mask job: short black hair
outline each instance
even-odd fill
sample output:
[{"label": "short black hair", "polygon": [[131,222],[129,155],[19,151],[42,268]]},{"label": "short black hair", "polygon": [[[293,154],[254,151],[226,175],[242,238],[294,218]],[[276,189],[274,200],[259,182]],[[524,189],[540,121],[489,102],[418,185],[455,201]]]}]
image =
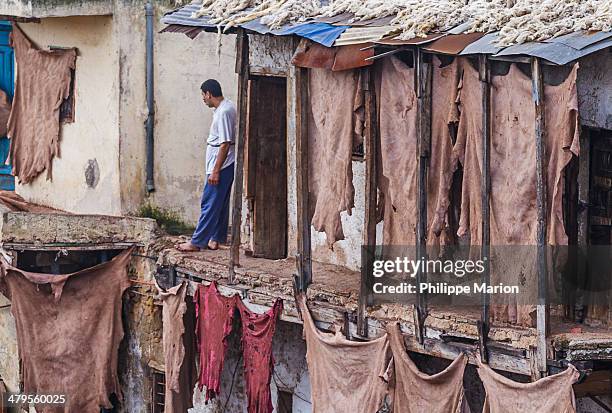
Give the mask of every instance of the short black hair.
[{"label": "short black hair", "polygon": [[217,80],[213,79],[209,79],[202,83],[201,88],[202,92],[208,92],[214,97],[219,97],[223,96],[221,86]]}]

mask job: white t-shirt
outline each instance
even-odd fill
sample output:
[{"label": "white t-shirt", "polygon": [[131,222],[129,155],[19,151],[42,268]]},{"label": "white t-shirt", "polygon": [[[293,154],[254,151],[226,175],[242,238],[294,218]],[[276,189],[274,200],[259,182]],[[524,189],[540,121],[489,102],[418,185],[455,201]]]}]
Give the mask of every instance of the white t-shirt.
[{"label": "white t-shirt", "polygon": [[237,112],[235,104],[225,97],[216,109],[214,109],[213,118],[207,143],[206,162],[206,174],[211,174],[216,163],[221,144],[225,142],[231,142],[229,150],[221,169],[223,169],[233,164],[235,159],[235,153],[234,144],[235,140]]}]

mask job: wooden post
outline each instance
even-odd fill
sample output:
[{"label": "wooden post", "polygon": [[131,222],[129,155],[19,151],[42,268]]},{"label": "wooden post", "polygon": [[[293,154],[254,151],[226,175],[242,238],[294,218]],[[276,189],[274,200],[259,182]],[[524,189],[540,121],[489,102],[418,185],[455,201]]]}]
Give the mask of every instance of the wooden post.
[{"label": "wooden post", "polygon": [[537,251],[538,285],[537,324],[537,366],[541,376],[545,376],[547,372],[547,356],[548,316],[547,293],[547,259],[546,242],[547,227],[546,214],[547,206],[546,192],[547,184],[545,174],[546,149],[544,140],[546,127],[545,123],[544,90],[540,59],[535,57],[531,59],[532,81],[532,92],[535,108],[536,169],[537,211]]},{"label": "wooden post", "polygon": [[[578,204],[579,206],[577,216],[577,276],[578,285],[585,286],[587,264],[586,260],[587,248],[589,241],[589,216],[590,196],[591,144],[590,133],[587,132],[580,134],[580,155],[578,159]],[[579,289],[576,293],[575,311],[574,316],[580,320],[587,316],[587,304],[588,295],[584,289]]]},{"label": "wooden post", "polygon": [[[417,99],[417,130],[418,148],[417,160],[419,169],[418,182],[418,206],[416,259],[427,258],[427,179],[428,167],[431,149],[431,89],[433,66],[425,63],[421,49],[415,48],[413,52],[415,64],[415,88]],[[425,294],[419,293],[418,285],[427,282],[427,273],[420,270],[416,273],[417,287],[417,304],[415,308],[415,333],[420,344],[424,343],[424,324],[427,313],[427,298]]]},{"label": "wooden post", "polygon": [[297,200],[297,242],[298,252],[297,261],[299,285],[299,290],[305,292],[308,286],[312,281],[311,240],[311,227],[309,205],[309,165],[308,142],[308,112],[309,108],[308,83],[308,70],[303,68],[296,68],[296,112],[297,116],[296,129],[296,166]]},{"label": "wooden post", "polygon": [[378,125],[374,79],[372,67],[362,68],[362,88],[364,92],[365,110],[365,139],[364,143],[366,167],[365,198],[365,210],[362,259],[361,278],[357,323],[357,334],[363,337],[368,337],[368,325],[366,315],[367,307],[369,303],[369,295],[371,283],[372,267],[372,261],[376,246],[377,202],[377,147]]},{"label": "wooden post", "polygon": [[239,260],[241,237],[242,199],[243,190],[244,158],[244,144],[247,131],[248,95],[249,67],[249,42],[247,32],[243,29],[239,29],[236,46],[237,56],[235,69],[239,79],[238,100],[238,110],[239,122],[235,145],[235,171],[233,187],[232,221],[231,230],[231,242],[228,283],[232,284],[235,283],[235,266],[239,265]]},{"label": "wooden post", "polygon": [[[491,188],[490,165],[491,131],[491,127],[490,118],[491,114],[490,95],[490,69],[488,60],[486,55],[479,55],[479,78],[481,87],[482,103],[482,152],[483,166],[481,180],[482,237],[481,248],[481,259],[483,260],[485,268],[482,274],[481,282],[489,286],[490,280],[490,194]],[[488,364],[488,356],[487,345],[490,321],[490,296],[486,293],[481,294],[481,318],[478,326],[480,355],[483,362]]]}]

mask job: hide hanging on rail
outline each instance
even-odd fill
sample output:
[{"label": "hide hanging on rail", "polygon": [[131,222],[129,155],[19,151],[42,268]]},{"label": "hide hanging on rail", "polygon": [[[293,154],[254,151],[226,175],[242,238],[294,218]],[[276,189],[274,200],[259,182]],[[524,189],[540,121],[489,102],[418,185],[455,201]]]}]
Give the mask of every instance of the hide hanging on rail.
[{"label": "hide hanging on rail", "polygon": [[[494,320],[533,326],[537,291],[536,232],[537,228],[535,111],[532,95],[531,79],[520,71],[516,64],[512,64],[507,75],[493,76],[491,82],[491,202],[491,284],[519,285],[522,293],[517,296],[496,297],[492,304],[492,313]],[[547,188],[547,217],[547,245],[566,245],[568,241],[563,222],[562,202],[564,169],[573,155],[578,155],[579,139],[575,66],[566,80],[557,86],[545,85],[545,177]],[[454,156],[463,166],[461,213],[458,236],[470,236],[471,245],[480,245],[482,241],[481,225],[482,129],[482,99],[478,72],[465,59],[462,65],[464,70],[460,98],[461,116],[457,140],[453,150]],[[553,274],[564,264],[564,257],[557,256]]]},{"label": "hide hanging on rail", "polygon": [[232,323],[235,313],[237,296],[225,297],[218,292],[216,283],[212,282],[209,286],[199,285],[194,297],[196,316],[196,334],[198,345],[199,361],[199,371],[198,384],[200,391],[206,387],[206,402],[220,393],[220,378],[223,367],[225,354],[227,347],[227,339],[232,329]]},{"label": "hide hanging on rail", "polygon": [[486,394],[482,413],[489,413],[521,412],[526,413],[576,413],[575,397],[572,385],[578,380],[580,374],[572,364],[563,372],[543,378],[531,383],[519,383],[509,379],[495,372],[488,366],[478,361],[478,374],[484,386]]},{"label": "hide hanging on rail", "polygon": [[158,286],[159,295],[163,303],[162,311],[164,360],[165,370],[165,397],[164,401],[165,413],[183,413],[193,406],[193,391],[195,386],[196,370],[195,361],[196,357],[194,312],[188,310],[189,305],[186,301],[186,296],[188,284],[184,282],[165,291]]},{"label": "hide hanging on rail", "polygon": [[8,136],[11,140],[10,155],[13,165],[13,174],[18,178],[20,183],[27,184],[31,182],[46,169],[48,180],[52,177],[52,162],[54,157],[60,155],[60,128],[59,113],[62,102],[70,95],[71,70],[75,69],[76,59],[76,49],[57,50],[47,51],[38,49],[24,34],[16,23],[11,34],[17,68],[14,99],[8,123]]},{"label": "hide hanging on rail", "polygon": [[122,295],[130,285],[127,269],[133,249],[128,249],[109,262],[70,274],[61,275],[26,272],[1,262],[0,289],[11,301],[11,311],[16,321],[17,341],[22,370],[23,394],[64,394],[68,403],[64,405],[45,405],[36,411],[44,413],[75,412],[98,412],[101,406],[108,409],[113,407],[109,398],[112,393],[122,398],[118,375],[118,349],[124,334],[122,323]]},{"label": "hide hanging on rail", "polygon": [[391,356],[387,334],[368,342],[348,341],[339,331],[335,334],[322,332],[317,329],[308,310],[304,295],[297,298],[304,325],[304,334],[307,346],[307,363],[310,374],[312,409],[313,413],[368,413],[377,412],[385,403],[388,385],[383,378]]},{"label": "hide hanging on rail", "polygon": [[393,401],[394,411],[405,413],[457,413],[462,412],[463,404],[467,402],[464,398],[463,377],[468,360],[464,354],[460,354],[445,370],[433,375],[428,375],[419,371],[417,366],[410,358],[406,351],[402,334],[398,323],[393,323],[387,326],[387,330],[393,355],[394,396]]},{"label": "hide hanging on rail", "polygon": [[237,300],[237,305],[240,313],[242,329],[242,342],[246,387],[246,391],[248,398],[248,413],[272,413],[273,409],[270,391],[270,384],[274,368],[274,360],[272,354],[272,345],[277,321],[283,307],[282,300],[277,299],[272,308],[263,314],[253,313],[243,304],[241,300]]},{"label": "hide hanging on rail", "polygon": [[[418,173],[417,100],[414,83],[415,71],[396,56],[381,60],[376,66],[378,106],[380,125],[380,159],[381,165],[378,182],[384,200],[382,206],[384,218],[383,243],[390,246],[415,246],[418,209],[417,196],[417,183]],[[445,244],[449,242],[449,225],[447,217],[450,200],[450,191],[453,178],[451,126],[460,120],[456,101],[460,77],[460,68],[456,59],[444,67],[438,58],[434,58],[433,77],[432,111],[431,152],[427,185],[427,199],[428,245]]]},{"label": "hide hanging on rail", "polygon": [[309,84],[310,110],[308,114],[308,136],[310,209],[312,224],[317,231],[325,232],[328,245],[332,246],[335,241],[345,239],[341,221],[341,212],[346,211],[350,216],[354,203],[354,195],[352,161],[352,151],[355,132],[360,132],[359,123],[363,100],[360,93],[358,72],[354,70],[338,72],[322,69],[310,69],[309,74]]},{"label": "hide hanging on rail", "polygon": [[414,88],[414,70],[395,56],[382,60],[376,68],[377,80],[376,79],[380,124],[380,149],[381,165],[378,182],[384,200],[382,209],[384,222],[383,233],[383,245],[414,246],[416,242],[416,227],[418,210],[417,201],[417,179],[418,175],[417,156],[417,132],[416,128],[417,100]]}]

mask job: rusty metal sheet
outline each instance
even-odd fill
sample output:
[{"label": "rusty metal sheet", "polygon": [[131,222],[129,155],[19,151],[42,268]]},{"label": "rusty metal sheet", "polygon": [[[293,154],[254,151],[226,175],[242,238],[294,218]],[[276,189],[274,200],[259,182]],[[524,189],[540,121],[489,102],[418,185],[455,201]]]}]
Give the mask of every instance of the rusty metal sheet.
[{"label": "rusty metal sheet", "polygon": [[503,47],[499,47],[495,45],[495,41],[497,40],[498,36],[498,32],[493,32],[487,34],[484,36],[466,46],[464,50],[460,53],[461,55],[480,54],[495,54],[503,50]]},{"label": "rusty metal sheet", "polygon": [[203,27],[184,26],[175,24],[170,24],[163,29],[158,33],[168,33],[166,32],[175,33],[182,33],[189,37],[192,40],[196,38],[198,34],[206,29]]},{"label": "rusty metal sheet", "polygon": [[329,48],[306,39],[302,39],[299,44],[292,58],[291,63],[296,66],[306,68],[319,68],[332,69],[335,60],[336,50],[335,48]]},{"label": "rusty metal sheet", "polygon": [[448,34],[462,34],[466,31],[470,29],[472,22],[473,21],[469,20],[465,22],[458,25],[447,31]]},{"label": "rusty metal sheet", "polygon": [[558,65],[564,65],[585,56],[607,48],[612,47],[612,39],[609,38],[590,45],[579,50],[561,43],[540,43],[532,42],[508,47],[495,54],[494,57],[505,56],[519,56],[521,55],[538,57]]},{"label": "rusty metal sheet", "polygon": [[484,36],[484,33],[468,33],[464,34],[450,34],[442,37],[426,45],[423,49],[427,51],[444,54],[457,55],[465,49],[470,44]]},{"label": "rusty metal sheet", "polygon": [[348,12],[343,13],[332,17],[324,16],[315,17],[312,21],[328,23],[335,25],[345,25],[357,28],[360,27],[379,27],[388,26],[395,16],[390,16],[380,17],[372,19],[360,21],[355,19],[355,14]]},{"label": "rusty metal sheet", "polygon": [[374,55],[374,48],[370,47],[365,50],[360,50],[372,45],[369,43],[362,43],[364,44],[359,44],[344,46],[337,48],[335,59],[332,67],[332,71],[339,71],[368,66],[373,64],[373,60],[364,60]]},{"label": "rusty metal sheet", "polygon": [[353,14],[349,12],[344,13],[331,17],[327,16],[323,16],[313,17],[313,21],[331,24],[350,25],[350,20],[354,18]]},{"label": "rusty metal sheet", "polygon": [[374,42],[386,36],[395,29],[391,26],[373,27],[364,26],[362,27],[353,27],[349,28],[337,38],[336,42],[333,44],[336,46],[341,46],[355,44],[359,44],[371,42]]},{"label": "rusty metal sheet", "polygon": [[612,32],[605,32],[597,31],[593,32],[583,31],[579,31],[544,41],[547,43],[559,43],[575,49],[581,50],[594,44],[606,39],[612,38]]},{"label": "rusty metal sheet", "polygon": [[210,18],[207,16],[202,16],[198,18],[191,17],[201,9],[201,2],[199,3],[194,3],[188,4],[173,11],[166,13],[161,19],[161,23],[170,25],[171,24],[212,28],[216,28],[218,26],[210,22]]},{"label": "rusty metal sheet", "polygon": [[436,33],[430,34],[424,37],[418,37],[406,40],[401,40],[394,37],[390,38],[381,39],[374,42],[374,43],[382,45],[391,46],[414,45],[420,45],[429,43],[446,36],[446,33]]},{"label": "rusty metal sheet", "polygon": [[385,17],[381,17],[373,19],[362,21],[356,21],[351,23],[350,25],[356,27],[364,26],[369,27],[376,27],[389,26],[391,21],[396,17],[394,16],[387,16]]}]

